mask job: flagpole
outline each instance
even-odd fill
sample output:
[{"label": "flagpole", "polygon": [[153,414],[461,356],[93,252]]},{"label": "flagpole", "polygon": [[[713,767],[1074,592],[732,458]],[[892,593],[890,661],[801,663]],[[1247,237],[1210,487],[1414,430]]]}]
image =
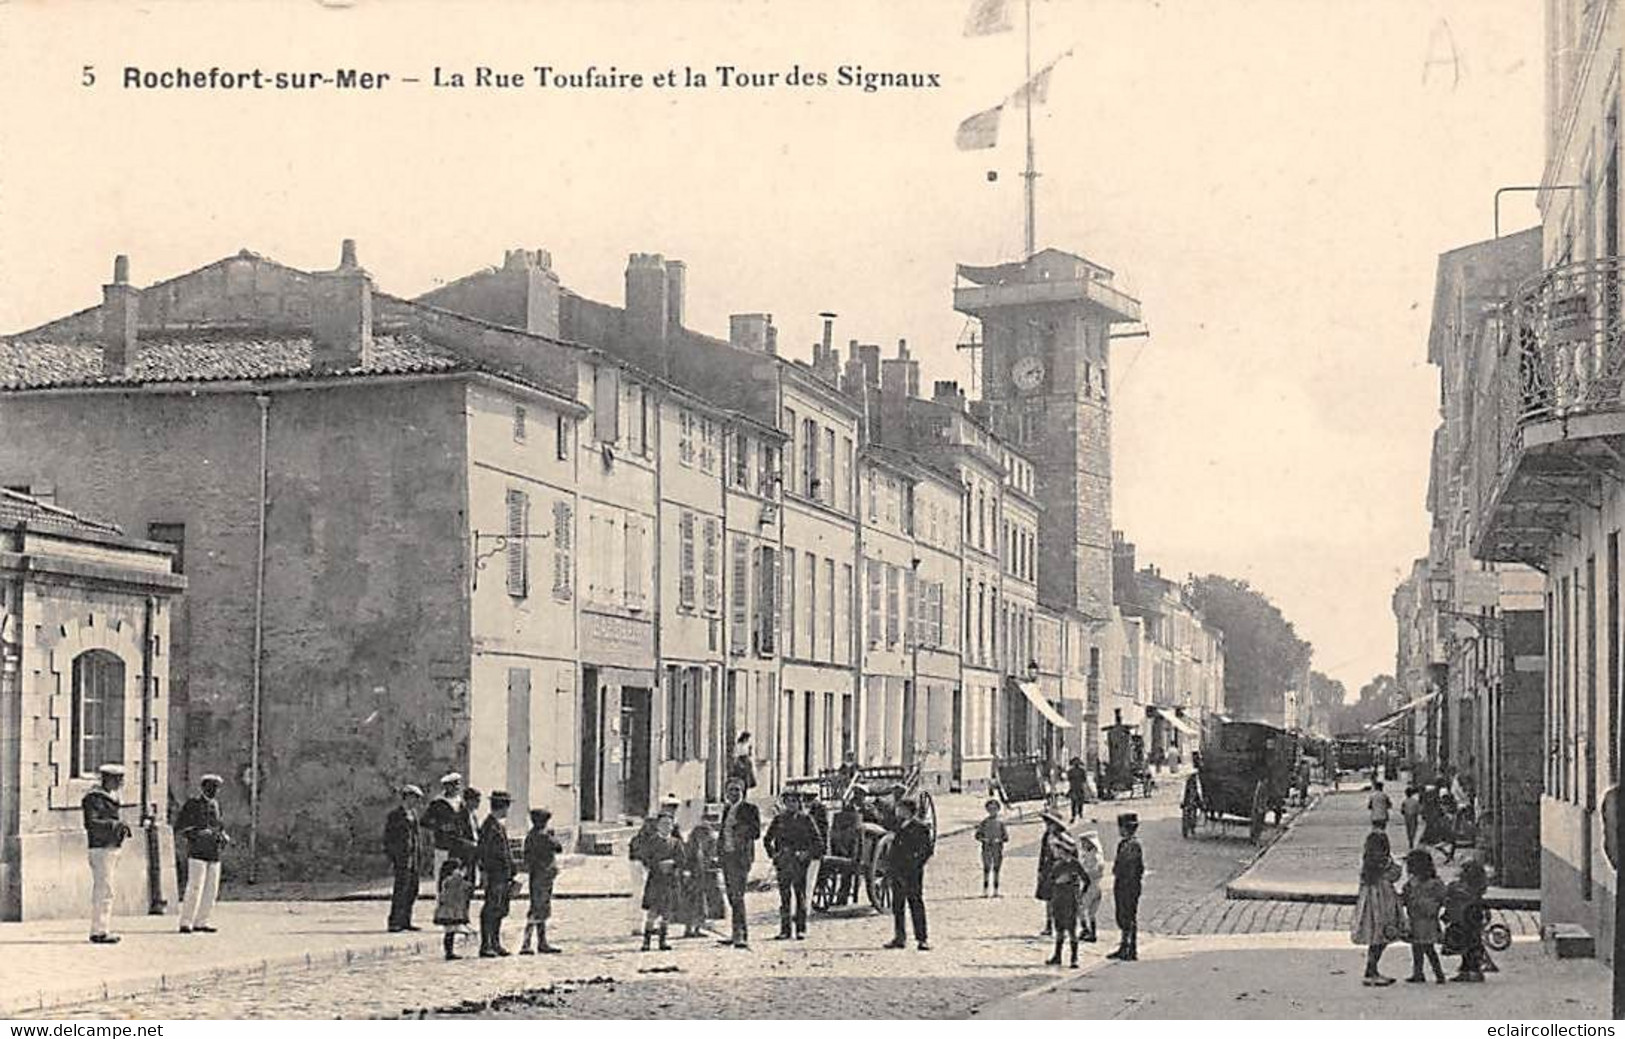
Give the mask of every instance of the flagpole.
[{"label": "flagpole", "polygon": [[1031,58],[1032,28],[1032,0],[1024,0],[1025,26],[1025,79],[1027,94],[1025,99],[1026,167],[1023,175],[1025,188],[1025,250],[1024,259],[1033,255],[1035,251],[1035,182],[1038,175],[1035,166],[1035,156],[1033,134],[1033,103]]}]

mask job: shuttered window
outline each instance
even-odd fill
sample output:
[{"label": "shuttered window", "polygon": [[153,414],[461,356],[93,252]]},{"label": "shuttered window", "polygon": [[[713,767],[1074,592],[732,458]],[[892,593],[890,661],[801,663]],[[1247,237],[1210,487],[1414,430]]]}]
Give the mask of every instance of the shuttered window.
[{"label": "shuttered window", "polygon": [[528,520],[529,506],[527,493],[516,489],[509,489],[506,496],[506,578],[508,595],[522,598],[528,594]]},{"label": "shuttered window", "polygon": [[749,557],[748,545],[745,538],[736,536],[732,542],[731,550],[729,599],[730,605],[729,650],[732,655],[743,655],[747,652]]},{"label": "shuttered window", "polygon": [[554,503],[553,514],[554,525],[553,536],[554,549],[553,594],[558,598],[568,600],[572,594],[573,572],[573,508],[569,502],[560,500]]},{"label": "shuttered window", "polygon": [[779,597],[776,549],[764,547],[759,551],[758,574],[758,592],[756,622],[756,651],[763,656],[772,656],[776,651],[779,620]]},{"label": "shuttered window", "polygon": [[796,652],[795,625],[795,611],[796,553],[794,549],[786,548],[783,552],[780,568],[782,572],[783,592],[778,614],[782,624],[784,647],[782,651],[786,656],[794,656]]},{"label": "shuttered window", "polygon": [[594,435],[600,441],[614,443],[619,436],[619,374],[616,369],[602,366],[594,368],[594,393],[593,397],[594,419]]},{"label": "shuttered window", "polygon": [[696,576],[695,517],[692,512],[680,512],[679,523],[680,546],[679,551],[679,607],[688,610],[694,610],[696,603]]},{"label": "shuttered window", "polygon": [[913,569],[903,571],[904,583],[904,598],[905,622],[903,637],[905,647],[914,646],[919,640],[919,618],[918,611],[917,578]]},{"label": "shuttered window", "polygon": [[876,560],[867,560],[868,572],[868,599],[867,644],[871,647],[878,647],[882,639],[882,587],[881,564]]},{"label": "shuttered window", "polygon": [[900,585],[897,568],[887,563],[885,568],[886,590],[886,648],[896,648],[900,637]]},{"label": "shuttered window", "polygon": [[703,604],[705,612],[712,615],[718,614],[721,608],[720,573],[720,554],[721,550],[719,524],[715,518],[708,517],[703,520]]},{"label": "shuttered window", "polygon": [[628,608],[636,610],[646,609],[649,601],[649,575],[645,560],[647,541],[647,521],[643,516],[629,513],[624,518],[624,554],[623,601]]}]

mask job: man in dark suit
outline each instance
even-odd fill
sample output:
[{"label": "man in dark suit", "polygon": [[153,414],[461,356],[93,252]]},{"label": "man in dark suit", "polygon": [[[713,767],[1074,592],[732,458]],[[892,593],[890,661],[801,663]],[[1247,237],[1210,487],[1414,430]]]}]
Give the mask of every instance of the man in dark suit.
[{"label": "man in dark suit", "polygon": [[919,950],[928,952],[927,919],[923,896],[923,871],[934,850],[934,841],[930,830],[917,816],[917,804],[912,798],[901,798],[896,805],[897,827],[890,846],[887,862],[887,878],[892,887],[892,907],[894,919],[894,939],[883,947],[890,949],[906,948],[905,903],[912,920],[915,937]]},{"label": "man in dark suit", "polygon": [[419,864],[418,813],[423,800],[423,792],[418,786],[407,784],[400,790],[401,803],[387,815],[383,836],[383,846],[392,868],[393,888],[387,929],[392,932],[420,930],[412,922],[412,911],[420,890]]},{"label": "man in dark suit", "polygon": [[757,807],[744,798],[746,786],[742,778],[734,777],[728,781],[725,796],[726,802],[719,827],[719,857],[731,919],[731,936],[719,943],[739,948],[748,948],[748,929],[744,896],[747,881],[754,858],[754,846],[761,834],[761,819]]},{"label": "man in dark suit", "polygon": [[1144,872],[1143,852],[1137,837],[1139,821],[1136,812],[1120,813],[1117,821],[1121,839],[1113,863],[1114,884],[1113,889],[1115,914],[1120,933],[1120,946],[1106,957],[1126,961],[1137,961],[1137,916]]},{"label": "man in dark suit", "polygon": [[490,811],[480,828],[477,854],[480,872],[485,880],[485,898],[480,912],[481,958],[504,957],[511,954],[501,943],[501,925],[508,912],[517,869],[505,824],[505,818],[511,803],[511,796],[505,791],[497,790],[490,795]]}]

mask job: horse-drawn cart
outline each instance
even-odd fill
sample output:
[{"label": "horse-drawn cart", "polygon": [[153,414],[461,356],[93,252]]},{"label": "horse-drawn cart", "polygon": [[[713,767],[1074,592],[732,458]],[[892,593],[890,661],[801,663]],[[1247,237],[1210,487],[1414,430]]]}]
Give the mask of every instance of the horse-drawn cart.
[{"label": "horse-drawn cart", "polygon": [[920,820],[929,828],[934,842],[937,835],[936,807],[931,793],[924,789],[919,767],[872,766],[825,771],[815,776],[787,780],[783,790],[816,800],[820,810],[812,812],[819,824],[826,847],[809,898],[814,912],[825,912],[857,904],[860,884],[871,907],[883,913],[891,909],[891,892],[886,869],[890,845],[897,825],[896,804],[905,797],[915,800]]},{"label": "horse-drawn cart", "polygon": [[1143,737],[1136,726],[1121,723],[1105,727],[1107,742],[1107,756],[1099,764],[1097,787],[1101,799],[1110,800],[1121,794],[1133,797],[1137,792],[1147,797],[1153,792],[1155,785],[1146,757]]},{"label": "horse-drawn cart", "polygon": [[[1286,731],[1262,723],[1226,722],[1220,728],[1217,742],[1203,749],[1200,769],[1201,807],[1211,821],[1230,817],[1248,822],[1250,838],[1255,844],[1261,839],[1267,813],[1274,813],[1276,826],[1280,824],[1291,785],[1297,752],[1297,741]],[[1187,826],[1185,832],[1188,837],[1195,829]]]}]

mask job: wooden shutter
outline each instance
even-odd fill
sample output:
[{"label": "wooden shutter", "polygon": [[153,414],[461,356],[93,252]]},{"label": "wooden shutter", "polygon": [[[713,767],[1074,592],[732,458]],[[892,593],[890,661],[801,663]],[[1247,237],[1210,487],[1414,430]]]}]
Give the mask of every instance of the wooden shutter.
[{"label": "wooden shutter", "polygon": [[521,490],[509,489],[506,498],[507,541],[506,548],[507,591],[511,596],[524,597],[528,590],[528,563],[527,554],[528,542],[525,537],[528,532],[528,496]]},{"label": "wooden shutter", "polygon": [[604,364],[594,368],[594,434],[599,441],[613,443],[619,438],[619,374],[617,370]]},{"label": "wooden shutter", "polygon": [[895,647],[899,640],[900,591],[897,568],[887,563],[885,568],[886,600],[886,644],[888,648]]},{"label": "wooden shutter", "polygon": [[779,598],[776,549],[764,546],[760,551],[758,572],[757,651],[761,656],[772,656],[776,651],[777,636],[779,623]]},{"label": "wooden shutter", "polygon": [[868,614],[866,640],[869,647],[878,647],[882,640],[882,588],[881,565],[877,560],[867,560],[868,568]]},{"label": "wooden shutter", "polygon": [[919,617],[916,573],[911,569],[907,569],[903,571],[904,581],[904,600],[905,618],[903,630],[903,639],[905,647],[913,646],[918,642],[919,626]]},{"label": "wooden shutter", "polygon": [[795,573],[796,553],[794,549],[787,548],[783,550],[780,566],[783,580],[783,589],[780,608],[778,614],[781,621],[785,648],[782,652],[786,655],[794,655],[796,651],[795,628],[795,610],[796,606],[795,591]]},{"label": "wooden shutter", "polygon": [[624,518],[623,551],[622,555],[623,571],[623,603],[633,609],[644,609],[647,604],[647,575],[644,564],[645,546],[645,529],[643,516],[627,513]]},{"label": "wooden shutter", "polygon": [[702,524],[703,538],[703,608],[709,614],[717,614],[720,610],[720,543],[718,521],[711,517],[706,517]]},{"label": "wooden shutter", "polygon": [[561,599],[571,598],[573,578],[573,509],[571,503],[561,500],[554,503],[554,560],[553,593]]},{"label": "wooden shutter", "polygon": [[695,605],[696,591],[694,513],[685,511],[680,513],[679,523],[680,543],[680,559],[679,606],[688,609],[693,609]]},{"label": "wooden shutter", "polygon": [[740,536],[735,536],[732,545],[729,597],[730,603],[730,654],[743,655],[747,648],[749,556],[746,540]]},{"label": "wooden shutter", "polygon": [[515,805],[520,810],[528,809],[530,803],[531,743],[531,671],[527,668],[509,668],[507,674],[508,701],[507,713],[506,783]]}]

